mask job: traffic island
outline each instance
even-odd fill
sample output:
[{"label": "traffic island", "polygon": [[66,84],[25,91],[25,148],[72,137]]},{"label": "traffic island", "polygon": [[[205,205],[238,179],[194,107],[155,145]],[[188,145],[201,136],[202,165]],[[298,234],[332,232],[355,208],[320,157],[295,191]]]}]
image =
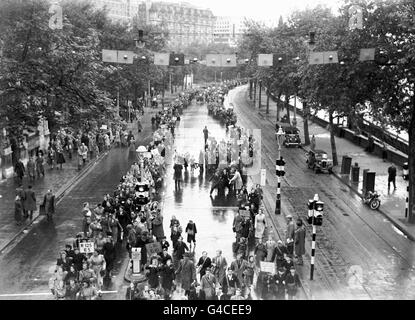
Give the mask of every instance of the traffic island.
[{"label": "traffic island", "polygon": [[127,265],[124,276],[125,281],[130,282],[136,282],[141,283],[147,281],[147,277],[142,273],[133,273],[133,261],[134,260],[130,259]]}]

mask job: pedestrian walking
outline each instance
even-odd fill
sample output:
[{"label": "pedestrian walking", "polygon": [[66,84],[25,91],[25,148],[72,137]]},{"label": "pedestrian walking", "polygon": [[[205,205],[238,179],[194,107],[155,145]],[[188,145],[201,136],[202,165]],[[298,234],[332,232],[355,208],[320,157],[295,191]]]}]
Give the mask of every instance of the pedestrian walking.
[{"label": "pedestrian walking", "polygon": [[241,286],[241,284],[238,279],[237,275],[233,271],[231,267],[229,267],[226,275],[222,280],[222,282],[220,282],[223,292],[227,295],[228,295],[228,300],[227,298],[228,301],[230,297],[237,288]]},{"label": "pedestrian walking", "polygon": [[212,260],[212,272],[215,276],[218,281],[218,283],[222,283],[222,281],[226,275],[227,266],[227,262],[225,257],[222,256],[222,250],[218,250],[216,251],[216,255]]},{"label": "pedestrian walking", "polygon": [[217,280],[215,276],[211,273],[211,268],[209,267],[207,268],[206,269],[206,274],[202,276],[201,275],[201,280],[200,282],[201,286],[201,290],[203,290],[205,296],[205,300],[213,300],[216,290]]},{"label": "pedestrian walking", "polygon": [[390,190],[390,185],[392,181],[394,188],[394,190],[398,189],[396,187],[396,177],[397,171],[396,167],[392,164],[388,169],[388,190]]},{"label": "pedestrian walking", "polygon": [[55,212],[55,195],[53,194],[51,189],[50,188],[44,196],[43,201],[41,205],[47,217],[47,221],[52,221],[53,219],[53,215]]},{"label": "pedestrian walking", "polygon": [[238,194],[239,194],[243,186],[243,181],[240,173],[239,170],[235,169],[234,176],[229,181],[229,185],[234,185],[234,187],[237,195]]},{"label": "pedestrian walking", "polygon": [[15,165],[14,169],[14,173],[15,171],[17,177],[17,181],[20,187],[23,183],[23,179],[25,172],[25,167],[21,159],[19,158]]},{"label": "pedestrian walking", "polygon": [[200,273],[200,279],[205,275],[206,271],[206,269],[211,267],[212,266],[212,262],[210,258],[208,257],[208,253],[205,251],[202,252],[202,258],[201,256],[196,266],[196,269],[197,273]]},{"label": "pedestrian walking", "polygon": [[274,294],[276,299],[279,300],[285,300],[286,284],[285,280],[286,278],[286,273],[284,268],[280,267],[279,267],[277,272],[274,276],[272,280],[275,285],[274,290]]},{"label": "pedestrian walking", "polygon": [[160,242],[164,237],[163,220],[163,216],[161,215],[161,211],[162,210],[158,209],[157,210],[154,217],[151,222],[152,226],[152,235],[155,236],[157,241]]},{"label": "pedestrian walking", "polygon": [[260,207],[259,212],[255,217],[255,222],[254,226],[255,230],[255,238],[257,244],[260,240],[262,240],[265,231],[267,227],[267,224],[263,208],[261,208]]},{"label": "pedestrian walking", "polygon": [[58,164],[61,171],[63,169],[62,166],[66,161],[64,156],[63,149],[60,143],[58,143],[56,149],[56,160],[57,166]]},{"label": "pedestrian walking", "polygon": [[286,247],[281,240],[279,240],[277,241],[277,245],[275,248],[271,258],[271,261],[276,263],[278,269],[284,266],[285,258],[288,254],[288,251]]},{"label": "pedestrian walking", "polygon": [[181,236],[180,235],[173,249],[173,253],[174,263],[177,268],[179,265],[180,260],[182,260],[184,255],[189,249],[187,245],[183,241],[183,237]]},{"label": "pedestrian walking", "polygon": [[293,251],[295,227],[293,220],[293,218],[291,214],[290,214],[286,216],[287,220],[286,239],[285,238],[288,252],[291,256],[293,255]]},{"label": "pedestrian walking", "polygon": [[36,199],[35,193],[32,189],[32,187],[30,184],[26,190],[25,189],[25,194],[24,203],[23,203],[26,214],[25,218],[29,217],[31,221],[33,218],[33,212],[37,210]]},{"label": "pedestrian walking", "polygon": [[39,152],[37,157],[36,160],[36,167],[37,177],[40,178],[40,175],[45,176],[44,167],[44,159],[43,152]]},{"label": "pedestrian walking", "polygon": [[169,258],[168,260],[167,258],[165,265],[164,265],[160,267],[161,285],[162,287],[165,291],[165,296],[170,296],[172,291],[173,283],[175,279],[175,272],[174,268],[172,264],[172,260]]},{"label": "pedestrian walking", "polygon": [[306,230],[304,225],[302,219],[298,218],[296,223],[297,227],[295,231],[294,238],[294,244],[295,254],[297,261],[298,265],[303,265],[303,257],[302,257],[305,253],[305,248]]},{"label": "pedestrian walking", "polygon": [[209,132],[207,128],[207,126],[205,126],[203,130],[204,138],[204,143],[206,146],[208,138],[209,134]]},{"label": "pedestrian walking", "polygon": [[275,249],[277,245],[277,243],[273,239],[271,234],[268,235],[268,239],[265,243],[265,246],[267,251],[266,260],[268,262],[272,262],[272,257]]},{"label": "pedestrian walking", "polygon": [[174,171],[175,189],[178,190],[180,189],[180,184],[182,180],[182,174],[183,166],[181,164],[177,163],[173,166]]},{"label": "pedestrian walking", "polygon": [[310,148],[313,152],[315,150],[316,146],[316,140],[314,135],[312,135],[310,146]]},{"label": "pedestrian walking", "polygon": [[232,262],[230,267],[231,269],[236,275],[238,279],[239,284],[242,285],[243,283],[243,273],[245,270],[247,266],[247,262],[244,258],[243,260],[243,255],[242,253],[238,253],[237,256],[236,260],[235,260]]},{"label": "pedestrian walking", "polygon": [[27,164],[27,171],[29,179],[29,181],[34,182],[36,174],[36,164],[33,158],[34,157],[30,157]]},{"label": "pedestrian walking", "polygon": [[14,215],[16,222],[16,223],[19,227],[22,223],[24,211],[23,213],[23,202],[20,195],[16,195],[15,200],[15,210]]},{"label": "pedestrian walking", "polygon": [[190,219],[186,227],[185,231],[187,234],[187,241],[189,244],[190,251],[192,251],[192,242],[193,244],[193,252],[195,251],[196,243],[196,239],[195,239],[197,231],[196,226],[196,224],[191,220]]},{"label": "pedestrian walking", "polygon": [[265,261],[267,254],[267,250],[265,245],[262,241],[262,237],[258,239],[258,243],[255,247],[254,252],[256,260],[256,264],[258,268],[259,267],[261,261]]},{"label": "pedestrian walking", "polygon": [[190,255],[187,251],[184,255],[184,256],[182,261],[180,261],[178,269],[176,273],[177,279],[177,281],[181,284],[181,288],[185,291],[185,295],[188,296],[190,292],[191,287],[195,282],[196,284],[196,269],[194,264],[192,260],[190,260]]},{"label": "pedestrian walking", "polygon": [[55,157],[56,159],[56,153],[53,147],[51,146],[53,145],[50,145],[48,151],[48,159],[47,161],[49,165],[50,169],[54,169]]},{"label": "pedestrian walking", "polygon": [[87,159],[88,153],[88,147],[84,144],[86,143],[82,143],[80,147],[78,149],[78,170],[80,170],[83,165],[85,165]]},{"label": "pedestrian walking", "polygon": [[300,285],[300,280],[298,275],[294,267],[291,267],[285,278],[285,281],[287,289],[288,300],[292,300],[294,299],[301,284]]}]

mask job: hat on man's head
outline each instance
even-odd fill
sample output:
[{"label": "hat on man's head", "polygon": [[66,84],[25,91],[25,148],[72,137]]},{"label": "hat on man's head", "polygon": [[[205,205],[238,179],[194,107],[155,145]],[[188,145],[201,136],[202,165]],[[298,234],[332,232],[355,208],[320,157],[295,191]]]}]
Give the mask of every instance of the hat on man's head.
[{"label": "hat on man's head", "polygon": [[287,214],[289,215],[286,215],[287,220],[288,219],[292,219],[293,218],[291,214]]}]

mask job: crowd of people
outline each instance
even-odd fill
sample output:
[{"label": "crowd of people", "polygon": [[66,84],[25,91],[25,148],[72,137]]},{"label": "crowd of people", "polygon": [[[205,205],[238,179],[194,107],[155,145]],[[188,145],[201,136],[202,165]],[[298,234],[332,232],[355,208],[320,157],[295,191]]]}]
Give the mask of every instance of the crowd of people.
[{"label": "crowd of people", "polygon": [[[196,259],[196,236],[198,232],[195,221],[190,220],[184,225],[173,215],[170,221],[170,237],[168,241],[163,226],[163,214],[159,203],[158,190],[162,187],[166,169],[166,154],[172,151],[174,135],[170,126],[175,126],[180,119],[181,109],[185,103],[179,105],[172,104],[158,113],[154,125],[153,141],[138,153],[138,159],[121,179],[112,195],[106,194],[102,202],[93,207],[88,203],[84,203],[82,230],[71,243],[67,243],[56,262],[56,270],[50,280],[50,288],[56,299],[99,299],[105,281],[111,281],[111,274],[118,251],[125,245],[131,259],[135,248],[140,248],[140,270],[148,280],[140,283],[132,281],[126,292],[125,298],[129,300],[207,300],[292,299],[296,296],[300,283],[294,267],[294,261],[301,265],[304,252],[305,229],[300,219],[295,227],[290,216],[285,242],[274,240],[266,219],[262,203],[263,193],[260,185],[254,185],[248,193],[248,181],[240,147],[234,161],[227,161],[222,164],[217,158],[214,162],[215,176],[224,181],[222,186],[213,180],[212,188],[221,192],[228,188],[228,193],[233,194],[237,200],[239,207],[233,222],[233,230],[236,240],[232,247],[235,258],[229,263],[219,247],[214,258],[205,251]],[[179,176],[183,167],[177,169],[179,157],[188,165],[202,166],[201,171],[209,162],[209,148],[216,143],[204,130],[205,150],[202,150],[203,161],[194,161],[186,155],[175,155],[174,165],[176,188],[180,188]],[[250,141],[252,146],[256,144],[250,133],[239,127],[231,127],[229,132],[230,140],[246,140],[248,157]],[[262,271],[261,262],[274,262],[276,272]],[[194,95],[193,91],[182,96],[180,101],[190,103]],[[157,244],[157,250],[148,251],[150,244]]]},{"label": "crowd of people", "polygon": [[204,90],[204,100],[207,104],[208,114],[212,115],[214,118],[219,120],[221,124],[225,124],[227,128],[231,125],[235,125],[237,121],[237,117],[232,107],[226,108],[224,105],[225,96],[227,95],[230,90],[236,86],[236,82],[230,82],[217,86],[209,87]]},{"label": "crowd of people", "polygon": [[[141,265],[146,269],[150,268],[152,261],[147,257],[146,244],[159,241],[165,241],[161,209],[157,201],[159,190],[162,186],[166,167],[165,161],[166,149],[170,148],[172,137],[169,130],[165,127],[177,113],[177,106],[172,104],[159,113],[160,120],[157,125],[158,129],[154,132],[152,141],[137,154],[137,161],[133,163],[130,169],[122,178],[112,194],[104,195],[103,201],[93,206],[88,203],[84,203],[82,211],[83,220],[82,229],[70,243],[60,253],[53,276],[49,279],[49,288],[56,299],[75,299],[88,300],[99,299],[105,281],[110,282],[115,259],[120,249],[125,245],[131,258],[131,248],[141,248]],[[119,140],[115,135],[114,142],[128,145],[134,142],[134,136],[131,132],[124,141],[120,138],[124,135],[119,134]],[[180,97],[180,101],[186,101],[192,96],[186,93]]]},{"label": "crowd of people", "polygon": [[[63,170],[67,159],[72,160],[73,157],[77,157],[78,170],[85,166],[87,162],[92,160],[97,157],[101,153],[110,149],[114,144],[118,147],[127,147],[134,143],[134,136],[132,132],[127,133],[126,127],[119,126],[115,126],[111,129],[95,127],[91,126],[87,129],[83,129],[73,133],[71,129],[60,129],[55,134],[51,134],[50,141],[48,149],[44,151],[40,149],[33,156],[29,157],[26,167],[21,159],[17,161],[14,168],[18,182],[15,199],[15,220],[17,225],[21,225],[27,218],[33,219],[33,212],[37,211],[37,203],[34,188],[36,185],[36,181],[41,181],[45,176],[45,166],[49,166],[49,170]],[[54,203],[47,201],[43,201],[40,205],[40,214],[45,214],[50,221],[54,212]],[[23,181],[25,174],[28,178],[28,184],[27,188],[23,189]],[[48,198],[52,190],[48,190],[44,197]]]}]

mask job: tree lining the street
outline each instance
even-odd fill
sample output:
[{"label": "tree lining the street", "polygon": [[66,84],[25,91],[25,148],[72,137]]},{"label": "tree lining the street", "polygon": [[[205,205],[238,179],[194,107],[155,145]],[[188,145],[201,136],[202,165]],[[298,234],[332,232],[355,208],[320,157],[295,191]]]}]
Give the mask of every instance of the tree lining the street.
[{"label": "tree lining the street", "polygon": [[[357,129],[363,113],[368,113],[384,128],[388,125],[392,125],[399,131],[407,131],[409,136],[410,198],[410,212],[415,201],[415,142],[415,108],[414,104],[415,50],[415,2],[408,0],[382,0],[378,1],[362,0],[356,1],[344,0],[337,17],[328,9],[320,6],[310,9],[294,12],[287,21],[272,30],[259,26],[249,31],[257,36],[248,35],[244,36],[239,50],[254,56],[259,53],[272,53],[286,57],[286,63],[279,65],[274,60],[274,66],[266,69],[253,66],[252,76],[257,80],[273,79],[270,89],[279,99],[281,95],[293,95],[292,88],[297,89],[296,94],[303,103],[306,120],[310,109],[315,113],[319,110],[325,110],[329,115],[331,143],[334,163],[338,162],[334,137],[334,117],[347,117],[353,129]],[[309,47],[307,34],[314,30],[316,43],[314,51],[338,51],[340,64],[309,65],[308,60]],[[348,10],[352,4],[360,5],[363,10],[363,29],[348,30],[349,17]],[[363,48],[376,48],[375,61],[359,61],[359,51]],[[273,45],[259,52],[257,44],[263,42],[269,44],[271,36]],[[299,55],[300,61],[293,69],[292,58]],[[415,222],[415,212],[411,212],[409,222]],[[289,45],[298,42],[298,48]],[[308,128],[303,131],[308,134]],[[308,125],[305,120],[304,127]]]},{"label": "tree lining the street", "polygon": [[[144,69],[139,67],[140,59],[135,59],[133,65],[115,65],[102,62],[102,49],[133,50],[137,53],[134,40],[138,34],[137,25],[130,27],[126,24],[117,23],[110,20],[106,11],[94,9],[90,3],[65,1],[60,4],[63,9],[63,30],[53,30],[49,28],[49,2],[44,0],[27,2],[5,1],[0,4],[0,21],[2,58],[0,66],[0,96],[1,106],[0,110],[1,126],[7,129],[9,136],[14,143],[22,141],[24,129],[36,126],[40,116],[46,117],[52,130],[62,126],[70,126],[76,129],[90,122],[117,121],[115,102],[118,87],[121,96],[135,101],[147,88],[148,79],[160,84],[165,76],[161,67],[149,65]],[[146,47],[139,50],[138,54],[150,57],[152,51],[159,51],[166,45],[166,37],[161,37],[156,26],[148,26],[146,30],[147,40]]]}]

